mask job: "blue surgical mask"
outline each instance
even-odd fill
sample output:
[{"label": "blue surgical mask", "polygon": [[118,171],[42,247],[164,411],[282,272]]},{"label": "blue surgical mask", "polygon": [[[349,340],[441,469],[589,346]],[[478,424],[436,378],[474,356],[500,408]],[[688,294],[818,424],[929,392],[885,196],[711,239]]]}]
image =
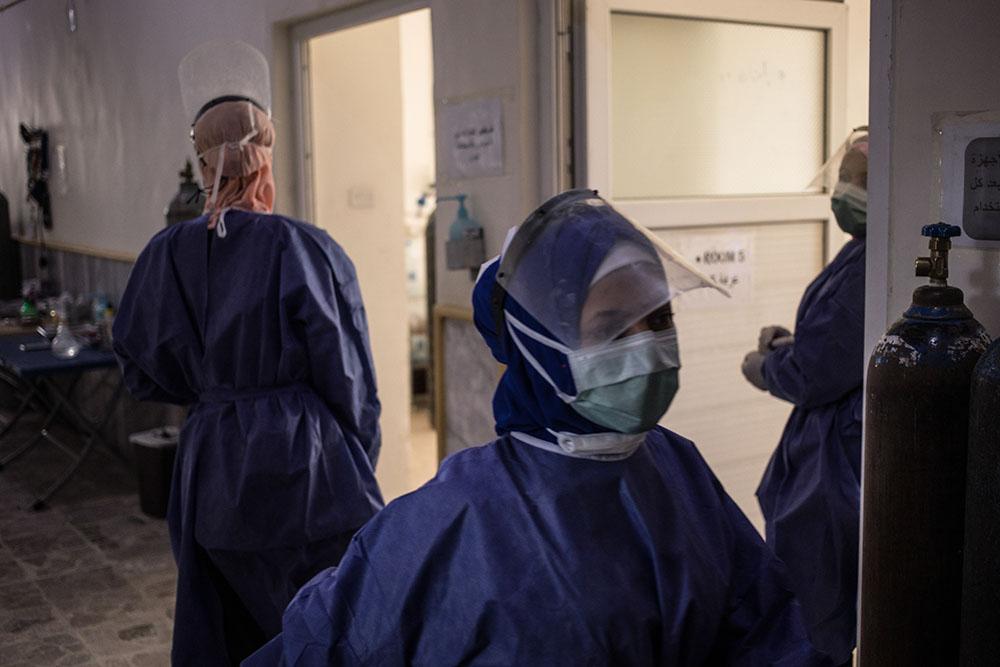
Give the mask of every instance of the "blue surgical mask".
[{"label": "blue surgical mask", "polygon": [[831,206],[839,227],[846,233],[856,237],[864,237],[866,233],[867,191],[859,186],[841,181],[835,186],[831,199]]},{"label": "blue surgical mask", "polygon": [[566,354],[577,391],[576,396],[562,393],[541,366],[514,335],[514,340],[529,363],[555,388],[558,395],[583,417],[614,432],[629,434],[643,433],[653,428],[666,412],[679,387],[678,370],[680,366],[676,330],[648,331],[610,342],[577,350],[572,350],[529,329],[508,315],[511,327],[544,344]]}]

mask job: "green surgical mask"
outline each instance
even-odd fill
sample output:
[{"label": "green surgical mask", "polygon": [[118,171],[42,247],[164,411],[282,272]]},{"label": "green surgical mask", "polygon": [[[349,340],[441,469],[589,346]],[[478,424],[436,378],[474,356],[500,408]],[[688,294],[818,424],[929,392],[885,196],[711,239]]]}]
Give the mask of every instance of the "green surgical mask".
[{"label": "green surgical mask", "polygon": [[866,236],[867,208],[867,194],[866,190],[854,184],[840,182],[835,186],[831,199],[831,206],[839,227],[846,233],[857,238]]},{"label": "green surgical mask", "polygon": [[570,405],[577,412],[588,420],[617,432],[631,434],[642,433],[655,427],[660,419],[666,412],[679,387],[678,369],[672,368],[628,379],[614,384],[597,387],[581,392]]},{"label": "green surgical mask", "polygon": [[[574,410],[592,422],[618,433],[635,434],[651,430],[665,413],[678,389],[679,353],[676,332],[673,328],[661,331],[647,331],[602,344],[575,350],[533,331],[508,313],[507,322],[513,337],[525,358]],[[576,395],[564,394],[534,357],[521,343],[516,332],[521,333],[565,354],[577,391]]]}]

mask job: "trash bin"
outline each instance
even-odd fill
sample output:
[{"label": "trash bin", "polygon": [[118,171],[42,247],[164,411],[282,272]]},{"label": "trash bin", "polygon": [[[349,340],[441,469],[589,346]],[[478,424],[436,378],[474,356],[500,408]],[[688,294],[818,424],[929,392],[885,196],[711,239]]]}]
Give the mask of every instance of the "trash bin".
[{"label": "trash bin", "polygon": [[171,484],[171,480],[179,433],[177,427],[168,426],[133,434],[128,439],[133,446],[139,489],[140,505],[143,512],[157,518],[166,518]]}]

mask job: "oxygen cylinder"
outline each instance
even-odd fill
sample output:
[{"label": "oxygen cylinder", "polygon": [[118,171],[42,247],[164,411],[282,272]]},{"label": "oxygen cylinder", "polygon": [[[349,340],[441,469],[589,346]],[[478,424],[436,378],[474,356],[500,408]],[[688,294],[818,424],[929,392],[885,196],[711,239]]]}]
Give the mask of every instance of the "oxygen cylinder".
[{"label": "oxygen cylinder", "polygon": [[193,172],[190,160],[187,160],[183,170],[178,175],[182,178],[178,191],[166,208],[164,212],[167,227],[172,225],[199,217],[204,209],[205,199],[193,177]]},{"label": "oxygen cylinder", "polygon": [[994,666],[1000,659],[1000,339],[991,345],[975,367],[971,387],[968,455],[962,613],[962,664],[969,666]]},{"label": "oxygen cylinder", "polygon": [[973,368],[989,344],[989,336],[964,303],[962,290],[947,285],[949,240],[960,233],[959,228],[941,223],[922,228],[922,234],[930,238],[930,255],[916,260],[916,274],[930,277],[930,283],[914,290],[912,305],[878,342],[869,364],[867,380],[863,486],[860,634],[859,655],[862,665],[955,665],[959,658],[963,532],[964,518],[969,389]]}]

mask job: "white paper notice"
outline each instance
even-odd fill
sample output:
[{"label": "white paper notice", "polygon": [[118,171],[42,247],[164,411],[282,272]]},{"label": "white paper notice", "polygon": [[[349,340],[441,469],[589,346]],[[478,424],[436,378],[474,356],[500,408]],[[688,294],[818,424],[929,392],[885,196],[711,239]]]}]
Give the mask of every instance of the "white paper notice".
[{"label": "white paper notice", "polygon": [[496,97],[468,101],[442,107],[442,125],[447,144],[448,173],[450,178],[457,179],[502,175],[504,171],[503,155],[502,100]]},{"label": "white paper notice", "polygon": [[1000,170],[997,161],[1000,157],[1000,123],[991,119],[977,121],[960,118],[941,124],[941,199],[940,220],[963,228],[963,235],[952,239],[953,245],[1000,248],[1000,241],[992,240],[997,238],[997,228],[1000,211]]},{"label": "white paper notice", "polygon": [[732,298],[728,299],[715,290],[703,289],[692,290],[681,297],[684,306],[701,307],[717,307],[735,303],[744,303],[751,300],[753,273],[752,269],[753,243],[753,235],[713,234],[683,236],[678,245],[679,251],[701,271],[729,290]]}]

